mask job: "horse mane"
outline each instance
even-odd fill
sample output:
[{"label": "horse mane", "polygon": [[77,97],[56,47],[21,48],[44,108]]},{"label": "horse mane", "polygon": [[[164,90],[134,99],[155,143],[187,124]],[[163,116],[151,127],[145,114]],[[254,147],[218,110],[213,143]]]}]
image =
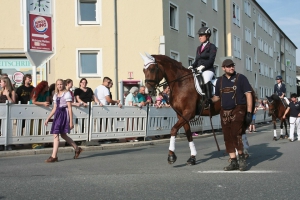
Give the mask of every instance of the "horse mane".
[{"label": "horse mane", "polygon": [[154,57],[157,62],[165,62],[163,61],[170,63],[172,67],[175,67],[182,70],[186,70],[188,69],[184,67],[181,62],[179,62],[167,56],[163,55],[150,55]]},{"label": "horse mane", "polygon": [[279,96],[277,94],[273,94],[271,97],[273,100],[278,101],[280,100]]}]

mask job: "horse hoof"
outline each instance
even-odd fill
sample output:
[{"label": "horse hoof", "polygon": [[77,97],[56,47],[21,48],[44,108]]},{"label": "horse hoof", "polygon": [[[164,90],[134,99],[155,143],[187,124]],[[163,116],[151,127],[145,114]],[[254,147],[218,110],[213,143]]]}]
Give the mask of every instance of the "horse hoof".
[{"label": "horse hoof", "polygon": [[175,153],[171,154],[173,155],[168,155],[168,163],[171,164],[175,163],[177,159],[177,155],[176,157]]},{"label": "horse hoof", "polygon": [[285,135],[285,139],[288,139],[290,137],[287,135]]},{"label": "horse hoof", "polygon": [[277,141],[277,137],[273,137],[273,140],[276,141]]},{"label": "horse hoof", "polygon": [[187,165],[195,165],[196,164],[196,160],[195,156],[191,156],[187,161]]}]

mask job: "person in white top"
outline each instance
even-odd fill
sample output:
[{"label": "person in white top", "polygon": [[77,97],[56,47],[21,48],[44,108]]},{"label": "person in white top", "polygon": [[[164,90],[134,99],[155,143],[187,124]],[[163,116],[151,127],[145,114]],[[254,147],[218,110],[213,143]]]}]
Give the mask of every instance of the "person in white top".
[{"label": "person in white top", "polygon": [[120,104],[120,100],[112,100],[110,96],[110,92],[108,88],[112,81],[109,77],[105,77],[104,76],[102,85],[100,85],[95,89],[94,94],[99,101],[104,105],[108,105],[111,104],[113,105],[118,104],[119,107],[122,107],[122,104]]}]

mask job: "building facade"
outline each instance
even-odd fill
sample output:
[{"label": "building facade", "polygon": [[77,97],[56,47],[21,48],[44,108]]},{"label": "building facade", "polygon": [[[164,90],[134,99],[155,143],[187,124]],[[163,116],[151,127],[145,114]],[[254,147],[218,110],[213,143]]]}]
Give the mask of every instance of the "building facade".
[{"label": "building facade", "polygon": [[[194,62],[197,48],[200,44],[197,33],[198,29],[203,26],[208,26],[213,31],[210,41],[216,45],[218,49],[215,63],[216,75],[220,76],[223,72],[221,68],[222,61],[227,58],[232,58],[237,66],[237,71],[246,75],[260,98],[272,94],[275,81],[275,76],[279,74],[283,76],[287,86],[288,93],[296,90],[296,62],[295,53],[296,47],[293,43],[272,20],[256,1],[244,0],[191,0],[187,2],[182,0],[128,0],[124,1],[116,0],[112,1],[98,0],[76,0],[60,1],[56,0],[54,9],[55,17],[55,34],[56,54],[47,64],[37,69],[38,80],[48,80],[49,84],[60,78],[72,78],[76,87],[81,78],[87,78],[89,87],[94,89],[102,83],[102,78],[107,76],[113,79],[115,85],[112,89],[113,99],[119,99],[123,97],[123,91],[134,85],[143,84],[144,75],[142,70],[143,62],[138,53],[163,54],[169,56],[181,62],[186,68]],[[1,0],[0,13],[0,25],[5,31],[0,31],[0,68],[2,72],[13,76],[14,71],[22,71],[30,74],[30,64],[25,56],[23,48],[23,21],[22,6],[25,0]]]}]

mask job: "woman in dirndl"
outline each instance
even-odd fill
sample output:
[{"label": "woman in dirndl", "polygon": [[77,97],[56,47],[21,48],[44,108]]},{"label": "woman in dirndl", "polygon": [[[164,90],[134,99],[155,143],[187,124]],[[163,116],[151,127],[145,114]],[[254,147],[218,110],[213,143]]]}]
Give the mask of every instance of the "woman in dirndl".
[{"label": "woman in dirndl", "polygon": [[55,162],[59,161],[58,160],[57,154],[59,145],[59,134],[68,143],[74,148],[75,152],[74,160],[75,159],[77,159],[82,151],[82,148],[78,147],[74,141],[67,135],[74,126],[73,124],[72,103],[72,97],[69,91],[66,90],[64,82],[62,79],[57,79],[56,84],[55,93],[53,97],[53,104],[54,102],[53,108],[51,112],[45,122],[46,127],[48,124],[49,119],[54,115],[54,117],[50,133],[54,135],[53,150],[52,155],[44,162],[50,163]]}]

